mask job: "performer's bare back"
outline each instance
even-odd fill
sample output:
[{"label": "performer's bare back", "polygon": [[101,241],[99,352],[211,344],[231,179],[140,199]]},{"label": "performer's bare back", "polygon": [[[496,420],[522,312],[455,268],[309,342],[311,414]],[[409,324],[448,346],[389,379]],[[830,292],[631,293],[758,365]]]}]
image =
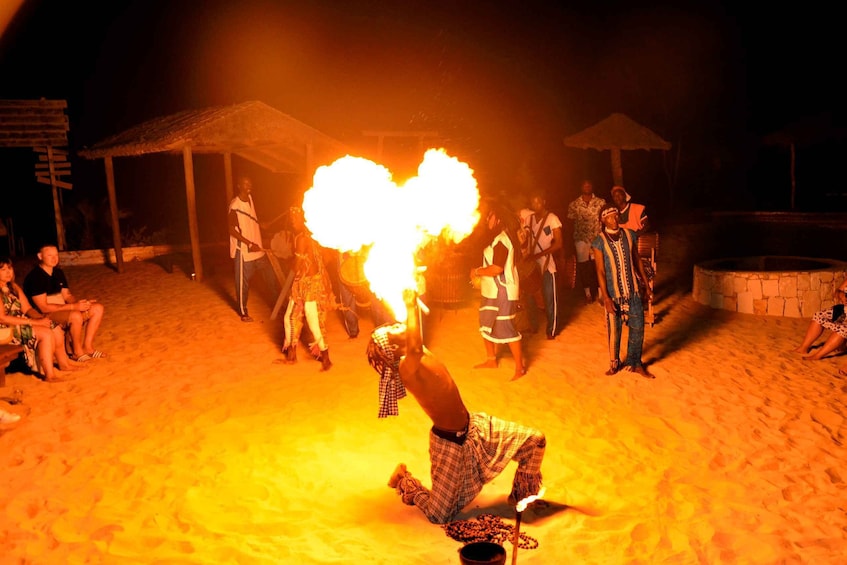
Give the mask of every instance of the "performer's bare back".
[{"label": "performer's bare back", "polygon": [[413,354],[407,354],[400,363],[400,376],[405,387],[415,398],[423,410],[431,419],[435,427],[447,431],[461,431],[466,429],[469,421],[469,414],[462,400],[458,389],[444,364],[429,352],[425,351],[417,360]]},{"label": "performer's bare back", "polygon": [[423,410],[431,419],[435,427],[445,431],[462,431],[467,429],[469,414],[462,400],[455,382],[444,364],[423,346],[415,295],[407,293],[403,295],[407,306],[408,316],[406,324],[406,341],[405,354],[399,366],[400,376],[404,386],[416,399]]}]

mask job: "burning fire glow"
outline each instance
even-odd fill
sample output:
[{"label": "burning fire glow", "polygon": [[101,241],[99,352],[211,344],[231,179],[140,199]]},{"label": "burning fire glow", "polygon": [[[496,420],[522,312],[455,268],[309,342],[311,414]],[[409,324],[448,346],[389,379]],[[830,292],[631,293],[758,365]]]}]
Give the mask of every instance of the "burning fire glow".
[{"label": "burning fire glow", "polygon": [[536,500],[542,498],[546,491],[546,490],[543,486],[536,495],[532,495],[525,498],[519,501],[516,505],[516,512],[523,512],[527,507],[530,504]]},{"label": "burning fire glow", "polygon": [[457,243],[469,236],[479,219],[479,193],[473,171],[468,165],[449,155],[442,149],[430,149],[425,154],[417,175],[400,187],[393,182],[391,172],[383,166],[363,158],[346,156],[327,166],[319,167],[314,175],[313,186],[304,194],[303,207],[306,224],[316,241],[324,247],[367,254],[364,270],[372,291],[389,305],[398,321],[405,321],[406,313],[402,296],[405,289],[417,289],[418,266],[415,259],[420,249],[438,237]]}]

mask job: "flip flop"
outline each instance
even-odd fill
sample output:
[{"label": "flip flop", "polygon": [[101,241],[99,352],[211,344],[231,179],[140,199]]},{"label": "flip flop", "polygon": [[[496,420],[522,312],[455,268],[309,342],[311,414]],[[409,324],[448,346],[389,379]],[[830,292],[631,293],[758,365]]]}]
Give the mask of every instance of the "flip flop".
[{"label": "flip flop", "polygon": [[96,358],[94,359],[101,358],[106,358],[107,356],[105,353],[99,350],[94,350],[90,355],[91,358]]},{"label": "flip flop", "polygon": [[19,414],[3,411],[5,410],[0,410],[0,424],[7,424],[14,423],[18,422],[21,418]]},{"label": "flip flop", "polygon": [[94,357],[88,354],[84,354],[79,356],[74,360],[81,363],[83,363],[89,361]]}]

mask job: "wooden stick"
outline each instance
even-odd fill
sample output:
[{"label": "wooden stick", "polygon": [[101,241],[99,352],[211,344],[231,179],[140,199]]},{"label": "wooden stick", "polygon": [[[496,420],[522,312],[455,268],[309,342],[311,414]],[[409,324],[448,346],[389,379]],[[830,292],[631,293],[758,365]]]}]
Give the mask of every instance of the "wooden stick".
[{"label": "wooden stick", "polygon": [[514,536],[513,541],[513,547],[511,565],[516,565],[517,556],[519,545],[520,537],[520,529],[522,516],[522,512],[516,510],[516,523]]}]

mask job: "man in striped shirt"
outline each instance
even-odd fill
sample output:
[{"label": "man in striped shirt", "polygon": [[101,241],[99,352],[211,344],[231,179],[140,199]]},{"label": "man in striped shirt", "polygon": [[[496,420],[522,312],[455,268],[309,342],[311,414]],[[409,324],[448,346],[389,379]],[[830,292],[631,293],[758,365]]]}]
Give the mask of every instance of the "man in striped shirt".
[{"label": "man in striped shirt", "polygon": [[[603,228],[592,244],[599,287],[599,298],[604,307],[611,368],[605,374],[611,376],[624,368],[647,378],[655,377],[644,368],[641,358],[644,334],[644,313],[642,295],[646,301],[651,293],[643,263],[638,257],[637,248],[638,235],[634,231],[618,226],[618,208],[614,205],[605,205],[600,209],[599,218]],[[623,324],[629,326],[626,360],[620,360],[620,345]]]}]

